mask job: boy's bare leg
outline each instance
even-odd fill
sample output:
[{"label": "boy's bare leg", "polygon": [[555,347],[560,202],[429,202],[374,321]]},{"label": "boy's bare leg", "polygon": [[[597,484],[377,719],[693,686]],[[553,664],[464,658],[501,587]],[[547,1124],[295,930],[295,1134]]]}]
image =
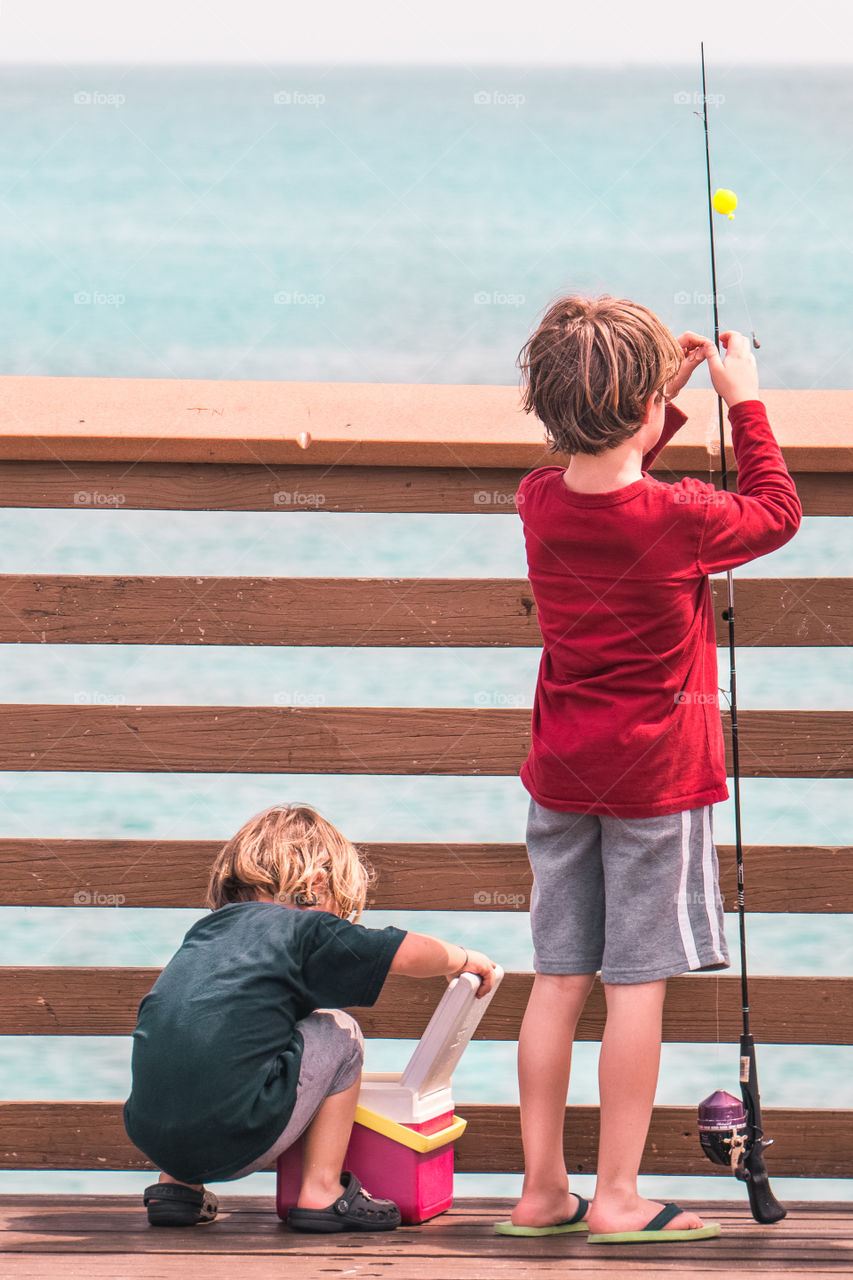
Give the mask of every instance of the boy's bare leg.
[{"label": "boy's bare leg", "polygon": [[355,1115],[361,1082],[359,1078],[345,1091],[331,1095],[323,1102],[304,1135],[302,1184],[297,1202],[299,1208],[324,1209],[344,1193],[340,1177]]},{"label": "boy's bare leg", "polygon": [[563,1130],[573,1042],[577,1022],[596,975],[554,975],[536,974],[519,1036],[518,1065],[525,1171],[522,1195],[510,1218],[516,1226],[546,1226],[565,1221],[577,1211],[577,1201],[570,1195],[563,1148]]},{"label": "boy's bare leg", "polygon": [[[599,1153],[595,1197],[588,1216],[589,1232],[600,1233],[640,1230],[663,1209],[663,1204],[641,1198],[637,1186],[638,1171],[647,1136],[656,1089],[660,1061],[662,1016],[666,982],[662,980],[643,984],[606,984],[607,1016],[600,1057],[599,1078],[601,1107]],[[704,1225],[695,1213],[684,1213],[668,1224],[667,1229],[685,1229]]]}]

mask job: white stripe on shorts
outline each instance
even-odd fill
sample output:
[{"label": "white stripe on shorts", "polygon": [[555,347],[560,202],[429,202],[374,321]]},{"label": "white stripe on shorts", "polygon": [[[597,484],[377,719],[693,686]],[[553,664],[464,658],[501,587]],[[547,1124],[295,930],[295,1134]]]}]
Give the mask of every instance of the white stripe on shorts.
[{"label": "white stripe on shorts", "polygon": [[683,810],[681,814],[682,824],[682,842],[681,846],[682,860],[681,876],[679,886],[677,910],[679,929],[689,969],[699,969],[700,963],[690,920],[687,898],[687,885],[689,868],[691,815],[689,810]]},{"label": "white stripe on shorts", "polygon": [[710,806],[706,806],[703,811],[703,878],[705,907],[710,928],[715,955],[718,960],[722,961],[721,941],[716,908],[716,900],[713,867],[713,847],[710,823]]}]

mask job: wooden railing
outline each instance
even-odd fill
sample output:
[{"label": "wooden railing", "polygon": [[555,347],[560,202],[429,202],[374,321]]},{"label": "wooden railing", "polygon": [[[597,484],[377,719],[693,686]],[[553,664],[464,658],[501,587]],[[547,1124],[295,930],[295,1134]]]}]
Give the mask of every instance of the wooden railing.
[{"label": "wooden railing", "polygon": [[[536,424],[521,415],[512,388],[227,383],[1,378],[0,500],[8,506],[219,510],[507,513],[521,474],[550,460]],[[207,578],[23,574],[0,577],[0,643],[533,647],[541,642],[532,595],[526,580],[483,579]],[[530,713],[517,709],[44,705],[6,705],[0,718],[0,769],[514,776],[527,751]],[[109,884],[129,907],[202,907],[208,867],[221,841],[0,838],[0,905],[65,906],[90,902]],[[365,846],[380,875],[373,906],[384,909],[517,910],[529,901],[530,875],[523,844],[472,844],[460,830],[458,843],[374,843]],[[0,969],[0,1034],[130,1035],[139,1000],[158,976],[155,968],[23,967]],[[107,1102],[5,1102],[0,1105],[0,1168],[129,1169],[150,1167],[124,1134],[119,1099]],[[849,447],[853,392],[767,392],[766,403],[808,515],[853,515],[853,455]],[[740,646],[835,646],[849,644],[853,635],[853,580],[739,578],[735,594]],[[850,778],[853,711],[742,711],[741,766],[747,777]],[[853,850],[847,847],[773,845],[746,848],[751,912],[853,912]],[[761,1043],[853,1045],[853,980],[845,977],[753,977],[753,1027]],[[766,1109],[773,1174],[809,1177],[853,1176],[853,1111]],[[694,975],[669,983],[663,1037],[674,1042],[736,1041],[739,1025],[739,984],[735,976]],[[517,1108],[460,1102],[470,1124],[456,1154],[459,1172],[510,1172],[522,1168]],[[658,460],[655,472],[668,481],[689,473],[719,482],[718,461],[705,445],[717,425],[714,396],[696,390],[682,396],[690,421]],[[657,1107],[642,1168],[649,1173],[712,1174],[698,1147],[692,1108]],[[375,1009],[357,1011],[368,1037],[419,1037],[443,985],[390,979]],[[479,1039],[515,1040],[532,976],[509,973],[478,1032]],[[567,1111],[566,1153],[577,1172],[595,1169],[596,1108],[574,1106]],[[596,986],[579,1026],[580,1039],[600,1040],[604,1016],[602,990]],[[722,890],[730,907],[735,897],[733,848],[720,847]],[[726,642],[721,582],[713,582],[718,645]]]}]

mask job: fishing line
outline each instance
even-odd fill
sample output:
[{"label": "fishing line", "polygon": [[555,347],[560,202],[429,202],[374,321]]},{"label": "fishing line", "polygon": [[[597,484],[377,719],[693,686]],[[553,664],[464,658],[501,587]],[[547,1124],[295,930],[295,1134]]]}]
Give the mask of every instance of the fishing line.
[{"label": "fishing line", "polygon": [[727,246],[730,254],[736,277],[731,281],[731,285],[726,281],[722,282],[725,288],[736,287],[739,291],[744,310],[746,314],[748,328],[751,334],[754,349],[760,348],[760,343],[757,339],[753,322],[743,285],[744,273],[738,251],[738,239],[734,232],[730,231],[727,238],[728,242]]}]

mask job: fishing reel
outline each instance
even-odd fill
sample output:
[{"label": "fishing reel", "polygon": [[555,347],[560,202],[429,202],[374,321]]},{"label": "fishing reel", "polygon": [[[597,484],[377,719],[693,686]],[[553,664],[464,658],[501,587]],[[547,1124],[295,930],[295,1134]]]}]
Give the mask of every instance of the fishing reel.
[{"label": "fishing reel", "polygon": [[700,1103],[698,1110],[698,1126],[700,1143],[703,1151],[712,1163],[728,1167],[731,1173],[742,1180],[747,1178],[744,1162],[747,1153],[748,1133],[747,1119],[742,1101],[725,1091],[716,1091]]}]

